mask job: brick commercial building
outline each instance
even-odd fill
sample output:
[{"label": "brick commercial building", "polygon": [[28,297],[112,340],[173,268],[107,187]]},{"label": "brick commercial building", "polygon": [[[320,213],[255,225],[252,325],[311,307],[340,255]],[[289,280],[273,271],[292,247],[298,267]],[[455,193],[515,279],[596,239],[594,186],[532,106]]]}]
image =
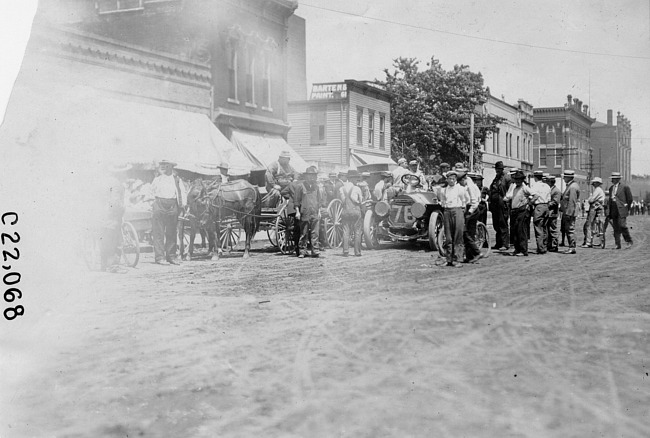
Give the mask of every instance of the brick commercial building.
[{"label": "brick commercial building", "polygon": [[616,124],[613,124],[613,112],[610,108],[607,112],[607,123],[596,122],[592,125],[591,132],[591,136],[593,171],[594,176],[598,176],[607,179],[613,171],[621,172],[622,180],[628,183],[631,183],[631,122],[618,112],[616,119]]}]

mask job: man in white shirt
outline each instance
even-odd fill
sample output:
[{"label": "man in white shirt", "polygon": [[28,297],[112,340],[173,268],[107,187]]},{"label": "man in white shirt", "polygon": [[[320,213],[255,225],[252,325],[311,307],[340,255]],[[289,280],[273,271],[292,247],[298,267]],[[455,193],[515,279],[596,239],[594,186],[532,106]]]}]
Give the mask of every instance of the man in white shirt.
[{"label": "man in white shirt", "polygon": [[463,239],[465,247],[465,261],[469,263],[476,263],[481,257],[481,252],[476,243],[476,237],[477,223],[480,215],[479,204],[481,196],[481,191],[471,178],[467,176],[466,169],[455,169],[463,175],[458,178],[458,184],[467,188],[468,202],[466,206],[464,215],[465,227],[463,235]]},{"label": "man in white shirt", "polygon": [[510,222],[510,237],[514,246],[514,250],[511,256],[528,256],[528,243],[530,223],[530,211],[529,207],[535,196],[534,192],[524,183],[525,177],[523,171],[518,170],[511,176],[514,182],[512,187],[505,196],[505,201],[511,201]]},{"label": "man in white shirt", "polygon": [[408,172],[407,170],[406,174],[413,175],[417,176],[420,180],[420,185],[424,188],[426,189],[428,184],[423,173],[419,168],[417,160],[411,160],[409,163]]},{"label": "man in white shirt", "polygon": [[354,256],[361,257],[361,241],[363,229],[363,217],[361,213],[361,206],[363,199],[361,190],[357,185],[359,178],[358,170],[350,169],[347,174],[348,179],[339,190],[339,198],[342,202],[343,243],[343,257],[349,256],[349,243],[351,232],[354,231]]},{"label": "man in white shirt", "polygon": [[387,201],[388,197],[388,193],[387,190],[391,187],[392,177],[391,172],[387,171],[382,171],[381,174],[382,179],[377,182],[374,188],[373,193],[375,200],[380,201]]},{"label": "man in white shirt", "polygon": [[599,177],[594,177],[591,182],[591,183],[594,188],[593,192],[590,197],[585,201],[589,204],[588,216],[586,222],[586,235],[585,242],[581,247],[590,248],[593,246],[593,238],[592,229],[598,217],[599,218],[603,219],[604,215],[604,210],[605,194],[602,188],[602,179]]},{"label": "man in white shirt", "polygon": [[442,206],[444,207],[443,216],[443,220],[445,235],[445,249],[447,262],[447,266],[456,267],[463,267],[460,263],[464,257],[464,244],[463,240],[464,226],[464,216],[465,206],[470,202],[468,190],[456,182],[460,172],[456,170],[451,170],[447,172],[447,186],[440,190]]},{"label": "man in white shirt", "polygon": [[176,254],[177,252],[177,232],[178,218],[183,201],[179,178],[178,176],[173,174],[173,167],[177,164],[163,159],[159,164],[159,174],[153,181],[151,185],[151,191],[154,199],[152,215],[152,229],[155,263],[164,265],[167,262],[175,265],[179,264]]},{"label": "man in white shirt", "polygon": [[547,222],[549,217],[550,187],[543,181],[544,173],[541,171],[534,171],[534,180],[531,184],[531,188],[535,196],[534,203],[534,209],[532,214],[533,218],[533,224],[536,240],[537,254],[545,254],[547,251],[548,243]]}]

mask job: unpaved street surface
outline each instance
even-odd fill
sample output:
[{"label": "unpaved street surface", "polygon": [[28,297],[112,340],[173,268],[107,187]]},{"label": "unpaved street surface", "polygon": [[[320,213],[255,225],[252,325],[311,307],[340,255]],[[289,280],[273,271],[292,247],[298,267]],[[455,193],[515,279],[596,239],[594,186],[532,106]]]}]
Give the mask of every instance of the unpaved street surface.
[{"label": "unpaved street surface", "polygon": [[[0,414],[0,437],[499,437],[650,437],[650,273],[650,217],[630,217],[635,245],[631,250],[613,250],[613,238],[609,233],[608,249],[580,249],[576,256],[556,254],[509,257],[493,253],[487,260],[458,269],[435,266],[436,254],[408,245],[393,245],[344,259],[339,250],[326,252],[322,259],[299,259],[258,248],[247,261],[237,252],[216,262],[197,260],[177,266],[155,266],[147,253],[137,268],[122,276],[92,272],[79,288],[56,300],[32,329],[21,333],[26,343],[5,339]],[[13,337],[19,325],[2,323]]]}]

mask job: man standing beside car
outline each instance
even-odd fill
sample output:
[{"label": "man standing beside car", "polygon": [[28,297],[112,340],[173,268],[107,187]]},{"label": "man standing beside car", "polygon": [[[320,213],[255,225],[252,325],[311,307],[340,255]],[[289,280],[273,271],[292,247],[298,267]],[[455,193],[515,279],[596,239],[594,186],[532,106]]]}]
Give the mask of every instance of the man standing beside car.
[{"label": "man standing beside car", "polygon": [[443,209],[443,220],[445,236],[445,247],[447,266],[454,267],[462,267],[461,263],[464,257],[464,248],[463,235],[465,223],[464,215],[465,207],[469,202],[469,195],[466,188],[457,183],[457,179],[461,173],[456,170],[451,170],[447,172],[447,186],[440,190]]},{"label": "man standing beside car", "polygon": [[495,164],[496,175],[491,184],[489,190],[489,209],[492,214],[493,227],[496,234],[496,239],[495,246],[491,249],[509,250],[510,239],[508,227],[508,219],[509,213],[505,198],[511,182],[510,177],[504,173],[504,165],[502,161],[497,161]]}]

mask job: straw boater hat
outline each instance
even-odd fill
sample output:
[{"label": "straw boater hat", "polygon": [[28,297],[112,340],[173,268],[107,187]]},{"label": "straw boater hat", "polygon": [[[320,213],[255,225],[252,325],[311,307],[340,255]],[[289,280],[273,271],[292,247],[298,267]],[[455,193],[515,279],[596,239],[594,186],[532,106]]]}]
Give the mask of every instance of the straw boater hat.
[{"label": "straw boater hat", "polygon": [[411,160],[409,163],[409,165],[417,165],[418,163],[418,161],[416,160]]},{"label": "straw boater hat", "polygon": [[281,158],[291,158],[291,155],[289,151],[285,150],[282,150],[279,156]]},{"label": "straw boater hat", "polygon": [[339,175],[335,172],[331,172],[327,175],[330,177],[336,177]]},{"label": "straw boater hat", "polygon": [[398,160],[398,164],[406,163],[407,162],[406,158],[403,157]]},{"label": "straw boater hat", "polygon": [[620,172],[612,172],[610,178],[611,179],[621,179],[621,175]]},{"label": "straw boater hat", "polygon": [[565,170],[562,176],[564,177],[568,177],[573,178],[575,177],[575,171],[573,170]]},{"label": "straw boater hat", "polygon": [[602,179],[599,177],[594,177],[591,182],[593,184],[595,183],[602,184]]},{"label": "straw boater hat", "polygon": [[362,172],[361,175],[361,177],[370,177],[370,172]]},{"label": "straw boater hat", "polygon": [[174,167],[178,164],[177,163],[167,160],[161,160],[158,164],[159,166],[164,165],[171,165],[169,166]]},{"label": "straw boater hat", "polygon": [[542,177],[543,179],[544,175],[544,172],[539,170],[535,170],[537,171],[534,171],[533,175],[536,177]]}]

